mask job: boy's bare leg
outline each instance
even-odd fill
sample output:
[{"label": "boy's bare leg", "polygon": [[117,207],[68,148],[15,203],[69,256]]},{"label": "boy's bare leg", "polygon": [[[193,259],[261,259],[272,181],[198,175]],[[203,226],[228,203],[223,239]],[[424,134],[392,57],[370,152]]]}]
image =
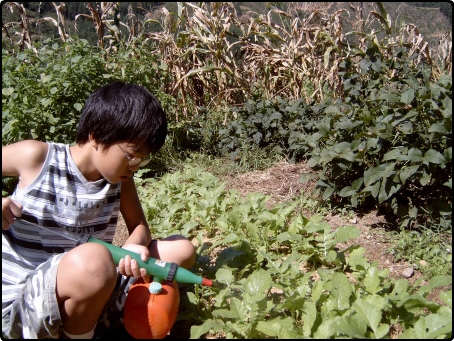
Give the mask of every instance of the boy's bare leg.
[{"label": "boy's bare leg", "polygon": [[180,266],[187,269],[191,268],[195,263],[196,259],[196,255],[195,248],[189,240],[184,237],[180,235],[172,235],[156,242],[152,242],[149,247],[151,257],[164,260],[167,262],[172,262],[176,263]]},{"label": "boy's bare leg", "polygon": [[108,249],[101,245],[94,243],[85,243],[73,249],[63,256],[58,268],[56,291],[64,330],[72,334],[83,334],[89,332],[94,328],[99,317],[105,305],[108,301],[116,283],[117,275],[116,266]]}]

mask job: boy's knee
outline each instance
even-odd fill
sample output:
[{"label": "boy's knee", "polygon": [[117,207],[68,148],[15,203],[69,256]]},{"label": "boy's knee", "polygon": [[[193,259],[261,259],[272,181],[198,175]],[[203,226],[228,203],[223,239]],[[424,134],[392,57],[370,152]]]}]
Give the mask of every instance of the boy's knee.
[{"label": "boy's knee", "polygon": [[195,264],[196,260],[196,250],[194,246],[189,240],[186,239],[181,241],[182,259],[180,266],[185,268],[188,269],[192,267]]},{"label": "boy's knee", "polygon": [[151,246],[151,254],[157,254],[160,259],[177,263],[181,267],[189,269],[195,264],[196,258],[196,250],[194,246],[188,239],[183,236],[179,235],[173,235],[160,240],[152,245]]},{"label": "boy's knee", "polygon": [[108,249],[101,245],[94,243],[87,243],[79,246],[70,251],[63,257],[59,266],[59,277],[72,280],[75,284],[83,282],[85,285],[93,287],[94,291],[98,287],[103,288],[111,286],[113,290],[117,276],[116,266]]}]

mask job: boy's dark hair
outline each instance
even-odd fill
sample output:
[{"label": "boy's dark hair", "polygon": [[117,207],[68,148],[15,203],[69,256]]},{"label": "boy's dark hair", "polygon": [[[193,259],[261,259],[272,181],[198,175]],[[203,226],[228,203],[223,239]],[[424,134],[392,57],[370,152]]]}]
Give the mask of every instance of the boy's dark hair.
[{"label": "boy's dark hair", "polygon": [[76,143],[81,144],[88,142],[90,134],[99,143],[109,147],[120,142],[127,142],[135,144],[141,148],[152,153],[156,152],[163,146],[167,133],[167,122],[165,114],[160,104],[154,96],[142,86],[117,81],[99,88],[90,95],[86,101],[82,111],[77,130]]}]

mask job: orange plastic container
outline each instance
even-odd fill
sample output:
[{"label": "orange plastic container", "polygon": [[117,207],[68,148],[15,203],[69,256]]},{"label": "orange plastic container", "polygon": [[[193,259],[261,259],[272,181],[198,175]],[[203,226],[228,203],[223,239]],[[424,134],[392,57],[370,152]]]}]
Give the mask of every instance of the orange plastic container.
[{"label": "orange plastic container", "polygon": [[161,283],[162,287],[159,293],[154,294],[150,292],[150,283],[144,283],[142,279],[138,279],[130,288],[125,302],[124,311],[124,325],[128,333],[133,337],[137,339],[163,339],[169,332],[176,320],[180,299],[177,283],[175,282],[165,281]]}]

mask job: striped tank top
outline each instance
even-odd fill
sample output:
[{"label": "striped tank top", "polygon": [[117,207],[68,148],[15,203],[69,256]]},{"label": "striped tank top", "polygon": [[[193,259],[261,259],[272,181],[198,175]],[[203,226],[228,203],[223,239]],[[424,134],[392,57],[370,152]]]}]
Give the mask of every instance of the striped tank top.
[{"label": "striped tank top", "polygon": [[[119,212],[121,183],[111,184],[103,179],[93,182],[89,182],[78,169],[71,156],[69,146],[58,143],[48,143],[49,147],[46,159],[38,176],[30,185],[22,189],[16,188],[11,198],[23,205],[22,219],[42,226],[55,227],[76,235],[88,234],[94,237],[111,243],[115,233]],[[68,239],[63,236],[21,221],[17,221],[7,230],[2,230],[2,306],[15,299],[22,285],[30,273],[40,264],[46,261],[54,255],[68,251],[76,246],[77,241]]]}]

